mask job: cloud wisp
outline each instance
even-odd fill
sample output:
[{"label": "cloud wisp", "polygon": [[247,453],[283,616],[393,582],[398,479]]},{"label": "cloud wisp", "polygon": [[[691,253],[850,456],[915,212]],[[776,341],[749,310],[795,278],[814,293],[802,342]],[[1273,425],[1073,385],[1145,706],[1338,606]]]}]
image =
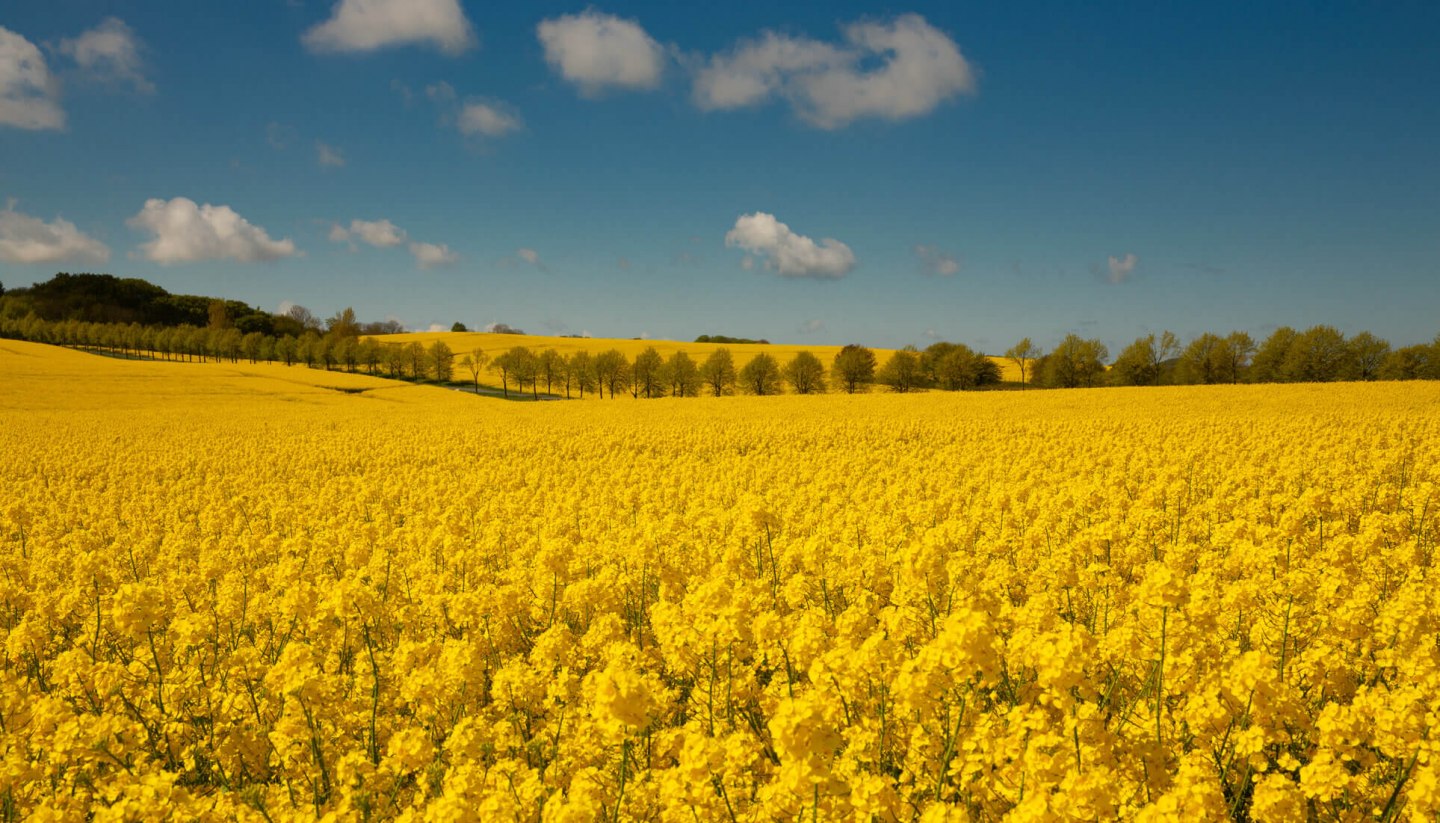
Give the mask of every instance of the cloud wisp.
[{"label": "cloud wisp", "polygon": [[948,277],[956,275],[960,271],[961,265],[958,259],[951,254],[942,250],[935,245],[921,245],[913,246],[913,252],[919,260],[923,272],[928,275],[940,277]]},{"label": "cloud wisp", "polygon": [[1122,284],[1130,280],[1139,262],[1138,257],[1132,253],[1127,253],[1122,257],[1108,256],[1108,282],[1113,285]]},{"label": "cloud wisp", "polygon": [[145,75],[142,56],[143,44],[133,30],[121,19],[109,16],[94,28],[86,31],[76,37],[61,40],[56,51],[73,60],[85,75],[103,83],[129,85],[142,94],[155,93],[155,86]]}]

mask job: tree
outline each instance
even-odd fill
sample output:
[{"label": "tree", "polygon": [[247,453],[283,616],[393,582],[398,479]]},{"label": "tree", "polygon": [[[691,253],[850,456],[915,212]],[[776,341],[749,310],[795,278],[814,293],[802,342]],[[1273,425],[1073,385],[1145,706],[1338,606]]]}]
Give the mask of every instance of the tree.
[{"label": "tree", "polygon": [[513,370],[513,360],[511,352],[505,352],[493,358],[490,362],[491,367],[499,371],[502,377],[502,393],[504,397],[508,398],[508,385],[509,377]]},{"label": "tree", "polygon": [[546,382],[548,394],[552,393],[553,384],[563,376],[565,366],[563,357],[553,349],[546,349],[538,356],[537,367],[538,376]]},{"label": "tree", "polygon": [[358,337],[360,333],[360,327],[353,308],[347,307],[324,321],[328,333],[338,338],[343,337]]},{"label": "tree", "polygon": [[382,363],[391,378],[396,379],[403,377],[405,366],[406,356],[405,347],[398,343],[387,343],[382,346]]},{"label": "tree", "polygon": [[902,393],[911,391],[919,387],[923,378],[919,354],[912,345],[894,352],[884,365],[875,375],[876,380],[896,392]]},{"label": "tree", "polygon": [[1252,359],[1250,375],[1253,382],[1274,382],[1286,379],[1283,368],[1292,347],[1299,337],[1299,332],[1288,326],[1283,326],[1276,329],[1258,348]]},{"label": "tree", "polygon": [[785,366],[783,376],[797,394],[823,393],[826,389],[825,378],[825,368],[821,360],[810,351],[801,351]]},{"label": "tree", "polygon": [[612,348],[601,353],[594,358],[593,365],[598,385],[602,390],[608,387],[611,399],[615,399],[616,387],[625,385],[629,377],[629,362],[621,352]]},{"label": "tree", "polygon": [[[933,362],[929,376],[940,388],[951,391],[966,390],[1000,382],[1001,375],[998,365],[988,357],[971,349],[963,344],[946,344],[942,354]],[[924,356],[922,352],[922,368],[924,363]]]},{"label": "tree", "polygon": [[478,377],[481,372],[486,368],[488,357],[481,348],[476,347],[461,359],[461,366],[472,376],[472,384],[476,393],[479,393]]},{"label": "tree", "polygon": [[251,364],[255,364],[260,357],[262,344],[265,336],[257,332],[252,332],[245,335],[241,341],[241,351]]},{"label": "tree", "polygon": [[755,355],[738,373],[738,382],[747,393],[759,396],[778,394],[781,388],[781,376],[779,364],[771,354],[762,352]]},{"label": "tree", "polygon": [[721,347],[714,350],[699,368],[699,377],[711,391],[713,396],[718,397],[733,392],[737,377],[732,354],[728,348]]},{"label": "tree", "polygon": [[1362,331],[1349,340],[1350,360],[1354,369],[1353,379],[1368,381],[1377,379],[1381,368],[1391,352],[1390,344],[1367,331]]},{"label": "tree", "polygon": [[212,330],[221,330],[230,328],[232,324],[225,301],[221,300],[210,300],[208,306],[208,328]]},{"label": "tree", "polygon": [[648,398],[664,396],[664,360],[657,350],[652,346],[647,348],[636,357],[632,369],[633,382],[632,395]]},{"label": "tree", "polygon": [[1327,382],[1346,379],[1354,373],[1350,349],[1343,334],[1333,327],[1326,325],[1316,325],[1297,336],[1281,364],[1280,370],[1284,380],[1296,382]]},{"label": "tree", "polygon": [[450,332],[461,333],[468,332],[468,329],[464,323],[458,321],[453,323]]},{"label": "tree", "polygon": [[[1214,334],[1207,332],[1194,339],[1182,352],[1177,366],[1176,375],[1178,382],[1189,384],[1213,384],[1222,381],[1229,360],[1224,341]],[[1116,362],[1116,368],[1120,369],[1120,362],[1125,356],[1123,352]]]},{"label": "tree", "polygon": [[837,380],[848,394],[866,390],[875,379],[876,369],[876,359],[874,353],[869,348],[854,344],[850,344],[843,347],[835,357],[832,370],[832,377]]},{"label": "tree", "polygon": [[427,351],[421,342],[412,342],[404,347],[404,361],[410,370],[411,378],[418,381],[425,378],[428,373]]},{"label": "tree", "polygon": [[359,357],[359,345],[355,336],[345,336],[332,339],[332,352],[337,363],[343,364],[348,371],[354,373]]},{"label": "tree", "polygon": [[373,375],[377,373],[381,360],[381,343],[373,337],[365,337],[360,340],[358,354],[359,362],[364,364],[369,373]]},{"label": "tree", "polygon": [[580,398],[583,399],[586,390],[594,390],[596,383],[594,364],[592,356],[586,351],[582,350],[574,353],[569,360],[568,374],[578,390]]},{"label": "tree", "polygon": [[539,362],[537,356],[526,346],[515,346],[508,350],[505,355],[509,376],[515,380],[519,389],[523,392],[524,387],[528,382],[532,387],[532,393],[538,400],[538,382]]},{"label": "tree", "polygon": [[1181,354],[1178,339],[1172,332],[1166,331],[1158,339],[1154,333],[1138,338],[1123,350],[1116,359],[1110,371],[1111,381],[1117,385],[1130,385],[1137,386],[1160,385],[1166,364]]},{"label": "tree", "polygon": [[296,323],[299,327],[301,331],[312,330],[318,331],[321,326],[319,319],[305,307],[297,304],[298,305],[292,305],[284,315]]},{"label": "tree", "polygon": [[1256,345],[1248,333],[1241,331],[1235,331],[1225,337],[1221,343],[1220,349],[1222,370],[1220,377],[1234,384],[1239,382],[1251,363],[1251,358],[1256,354]]},{"label": "tree", "polygon": [[684,351],[676,351],[667,362],[665,372],[671,387],[671,394],[676,397],[692,397],[696,395],[700,384],[699,373],[699,368],[692,358]]},{"label": "tree", "polygon": [[297,359],[297,342],[295,337],[289,335],[285,335],[277,340],[275,347],[276,356],[287,366],[293,365]]},{"label": "tree", "polygon": [[430,347],[428,351],[429,359],[436,381],[442,383],[449,383],[453,378],[453,373],[455,358],[454,353],[446,343],[437,339]]},{"label": "tree", "polygon": [[1062,388],[1091,387],[1104,372],[1104,364],[1108,357],[1108,349],[1097,339],[1084,339],[1075,334],[1068,334],[1050,355],[1044,358],[1043,380],[1048,385]]},{"label": "tree", "polygon": [[1435,356],[1436,348],[1430,345],[1420,344],[1400,348],[1393,351],[1388,355],[1380,371],[1380,379],[1393,380],[1406,380],[1429,379],[1435,377],[1436,365]]},{"label": "tree", "polygon": [[1018,366],[1021,376],[1022,390],[1026,387],[1027,377],[1030,373],[1031,364],[1036,359],[1041,356],[1041,352],[1032,342],[1030,338],[1026,337],[1006,351],[1005,356]]}]

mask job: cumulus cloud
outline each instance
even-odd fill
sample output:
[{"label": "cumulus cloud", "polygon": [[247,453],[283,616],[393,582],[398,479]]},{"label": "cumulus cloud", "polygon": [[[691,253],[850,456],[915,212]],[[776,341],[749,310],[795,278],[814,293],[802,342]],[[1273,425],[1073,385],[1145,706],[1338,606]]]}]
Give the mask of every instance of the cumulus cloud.
[{"label": "cumulus cloud", "polygon": [[74,224],[57,216],[50,222],[18,212],[14,201],[9,201],[0,212],[0,261],[22,264],[38,264],[68,261],[97,264],[108,262],[110,251],[106,245],[80,232]]},{"label": "cumulus cloud", "polygon": [[344,167],[346,164],[346,160],[341,150],[325,143],[317,140],[316,144],[318,164],[323,167],[333,168]]},{"label": "cumulus cloud", "polygon": [[62,129],[65,125],[65,115],[59,104],[59,84],[52,75],[39,48],[24,37],[0,26],[0,125],[30,130]]},{"label": "cumulus cloud", "polygon": [[473,47],[477,41],[473,28],[457,0],[340,0],[333,7],[329,18],[305,32],[301,41],[314,53],[369,52],[394,46],[429,45],[448,55],[458,55]]},{"label": "cumulus cloud", "polygon": [[664,69],[665,51],[638,23],[593,10],[544,20],[537,25],[537,36],[543,47],[546,61],[566,80],[578,87],[583,95],[594,96],[609,88],[636,90],[652,89],[658,86]]},{"label": "cumulus cloud", "polygon": [[803,323],[797,328],[797,332],[801,334],[813,334],[826,330],[826,325],[823,320],[817,318],[808,320]]},{"label": "cumulus cloud", "polygon": [[145,77],[142,56],[142,43],[131,28],[119,18],[109,17],[93,28],[76,37],[61,40],[58,49],[59,53],[70,58],[88,75],[103,82],[129,84],[138,91],[146,94],[155,92],[155,85]]},{"label": "cumulus cloud", "polygon": [[275,240],[261,227],[252,224],[228,206],[200,205],[187,198],[178,197],[168,201],[157,198],[147,199],[142,210],[127,221],[128,226],[152,234],[152,239],[139,247],[140,257],[161,264],[169,264],[226,259],[244,263],[276,260],[296,255],[296,244],[290,239]]},{"label": "cumulus cloud", "polygon": [[727,53],[713,55],[695,71],[692,97],[697,106],[705,110],[729,109],[759,104],[776,95],[787,100],[802,120],[821,128],[834,129],[866,117],[896,121],[924,115],[958,94],[975,92],[975,72],[952,39],[917,14],[905,14],[887,22],[857,22],[843,28],[843,43],[833,44],[771,32],[738,44]]},{"label": "cumulus cloud", "polygon": [[917,245],[912,249],[920,261],[922,269],[926,274],[945,277],[952,276],[958,273],[960,269],[960,263],[954,256],[932,245]]},{"label": "cumulus cloud", "polygon": [[1108,259],[1108,281],[1112,284],[1122,284],[1130,279],[1138,263],[1138,257],[1132,253],[1127,253],[1121,259],[1111,255]]},{"label": "cumulus cloud", "polygon": [[425,88],[425,95],[440,113],[441,126],[453,125],[465,136],[475,138],[499,138],[523,128],[523,120],[511,107],[500,101],[469,98],[462,101],[456,89],[447,82],[440,81]]},{"label": "cumulus cloud", "polygon": [[372,221],[355,219],[349,223],[348,228],[337,224],[331,227],[329,238],[332,242],[347,242],[354,239],[377,248],[386,248],[401,245],[408,239],[407,233],[387,219]]},{"label": "cumulus cloud", "polygon": [[835,279],[842,277],[852,269],[855,263],[855,256],[847,245],[833,238],[824,238],[818,242],[794,232],[771,214],[758,212],[740,216],[725,238],[726,246],[739,248],[764,259],[766,267],[785,277]]},{"label": "cumulus cloud", "polygon": [[418,266],[423,269],[449,265],[458,262],[459,256],[446,245],[420,242],[411,242],[408,247]]},{"label": "cumulus cloud", "polygon": [[480,101],[470,101],[461,107],[456,123],[457,127],[461,133],[467,136],[500,137],[517,130],[523,126],[519,116],[505,111],[497,105]]}]

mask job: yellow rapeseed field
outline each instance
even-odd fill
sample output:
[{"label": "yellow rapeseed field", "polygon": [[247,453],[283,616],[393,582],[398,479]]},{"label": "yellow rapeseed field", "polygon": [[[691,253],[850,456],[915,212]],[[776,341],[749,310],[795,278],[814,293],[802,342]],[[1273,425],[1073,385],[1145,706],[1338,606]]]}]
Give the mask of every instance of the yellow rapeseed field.
[{"label": "yellow rapeseed field", "polygon": [[1440,804],[1440,589],[1432,578],[1440,515],[1440,385],[1404,383],[507,404],[447,390],[296,367],[132,362],[0,339],[0,819],[190,820],[786,820],[1435,820]]}]

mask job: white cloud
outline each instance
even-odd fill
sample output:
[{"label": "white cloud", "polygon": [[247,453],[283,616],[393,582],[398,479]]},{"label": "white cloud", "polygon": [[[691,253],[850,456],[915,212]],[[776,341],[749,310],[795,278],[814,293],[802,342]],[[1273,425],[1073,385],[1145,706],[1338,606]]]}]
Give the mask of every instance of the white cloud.
[{"label": "white cloud", "polygon": [[466,137],[498,138],[523,128],[523,119],[503,102],[468,98],[462,103],[455,88],[444,80],[425,87],[425,95],[439,111],[441,125],[453,125]]},{"label": "white cloud", "polygon": [[178,197],[168,201],[157,198],[147,199],[142,210],[126,222],[133,228],[150,233],[154,237],[139,247],[141,257],[156,263],[167,264],[226,259],[242,262],[271,261],[295,255],[298,250],[291,239],[273,240],[263,228],[250,223],[228,206],[198,205],[188,198]]},{"label": "white cloud", "polygon": [[372,221],[355,219],[350,222],[348,228],[336,224],[330,229],[329,238],[332,242],[347,242],[353,238],[377,248],[387,248],[404,244],[408,238],[407,233],[387,219]]},{"label": "white cloud", "polygon": [[1138,263],[1137,255],[1128,252],[1122,259],[1111,255],[1108,259],[1109,280],[1110,284],[1120,284],[1129,280]]},{"label": "white cloud", "polygon": [[546,59],[553,69],[587,96],[594,96],[609,88],[637,90],[652,89],[658,86],[664,69],[665,50],[638,23],[593,10],[544,20],[537,27],[537,36],[544,49]]},{"label": "white cloud", "polygon": [[415,241],[411,242],[407,232],[387,219],[369,221],[354,219],[346,226],[333,224],[328,234],[329,240],[336,243],[351,243],[351,251],[355,250],[354,242],[359,242],[377,248],[392,248],[408,244],[407,248],[419,267],[423,269],[452,264],[459,261],[459,255],[446,245]]},{"label": "white cloud", "polygon": [[531,265],[539,265],[540,260],[538,252],[533,249],[527,248],[521,248],[516,251],[516,255],[525,262]]},{"label": "white cloud", "polygon": [[317,140],[316,145],[319,165],[323,167],[343,167],[347,164],[342,150]]},{"label": "white cloud", "polygon": [[758,104],[777,94],[787,100],[802,119],[819,128],[834,129],[866,116],[897,121],[926,114],[954,96],[975,91],[975,73],[952,39],[916,14],[904,14],[889,22],[857,22],[844,27],[844,44],[833,45],[805,38],[767,32],[760,38],[738,44],[729,53],[713,55],[694,75],[693,100],[702,110],[727,109]]},{"label": "white cloud", "polygon": [[458,0],[339,0],[332,8],[330,18],[308,30],[301,38],[306,47],[316,53],[367,52],[389,47],[426,44],[454,57],[476,45],[475,33]]},{"label": "white cloud", "polygon": [[58,49],[59,53],[70,58],[88,75],[105,82],[130,84],[138,91],[146,94],[155,92],[155,85],[145,77],[141,55],[142,43],[129,26],[119,18],[109,17],[93,28],[76,37],[61,40]]},{"label": "white cloud", "polygon": [[856,261],[852,250],[844,243],[832,238],[824,238],[818,243],[808,237],[795,233],[771,214],[756,212],[738,218],[733,228],[726,234],[725,242],[727,246],[740,248],[765,259],[765,266],[786,277],[805,277],[821,279],[833,279],[842,277],[852,269]]},{"label": "white cloud", "polygon": [[960,269],[960,263],[954,256],[932,245],[917,245],[912,249],[920,260],[922,269],[927,274],[946,277],[956,275]]},{"label": "white cloud", "polygon": [[14,201],[9,201],[0,212],[0,261],[22,264],[54,263],[64,261],[102,264],[108,261],[111,251],[105,244],[80,232],[74,224],[57,216],[50,222],[18,212]]},{"label": "white cloud", "polygon": [[446,245],[418,242],[411,242],[408,247],[418,266],[423,269],[454,264],[459,261],[459,256]]},{"label": "white cloud", "polygon": [[737,108],[760,103],[772,95],[786,90],[787,83],[800,73],[823,71],[852,61],[854,56],[843,50],[818,41],[766,32],[762,37],[739,44],[727,55],[715,55],[695,72],[692,94],[695,104],[705,110]]},{"label": "white cloud", "polygon": [[478,101],[472,101],[466,103],[460,110],[456,124],[461,133],[467,136],[500,137],[522,128],[522,122],[519,116],[505,111],[495,105]]},{"label": "white cloud", "polygon": [[39,48],[22,36],[0,26],[0,126],[10,126],[30,130],[62,129],[65,125],[65,115],[58,102],[59,84],[51,74]]},{"label": "white cloud", "polygon": [[826,325],[823,320],[817,319],[808,320],[801,324],[796,331],[801,334],[813,334],[826,330]]}]

